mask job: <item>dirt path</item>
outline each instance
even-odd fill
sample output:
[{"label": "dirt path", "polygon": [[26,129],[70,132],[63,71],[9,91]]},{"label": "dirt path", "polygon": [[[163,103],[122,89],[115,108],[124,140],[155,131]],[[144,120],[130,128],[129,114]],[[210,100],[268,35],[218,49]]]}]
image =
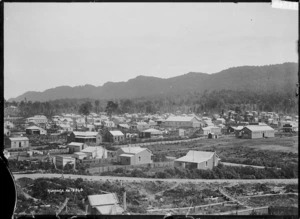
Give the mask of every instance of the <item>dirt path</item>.
[{"label": "dirt path", "polygon": [[[167,182],[188,183],[227,183],[231,184],[242,183],[273,183],[277,184],[281,183],[286,184],[296,184],[298,183],[298,179],[166,179],[144,178],[128,177],[106,176],[97,176],[81,175],[63,174],[64,178],[74,179],[81,178],[90,181],[117,181],[140,182],[144,182],[148,181],[152,182],[159,181]],[[61,178],[62,174],[42,174],[38,173],[34,174],[15,174],[13,173],[14,178],[17,179],[21,178],[26,177],[33,179],[42,178]]]},{"label": "dirt path", "polygon": [[[258,166],[252,165],[240,164],[225,162],[220,162],[224,165],[227,166],[231,166],[246,167],[251,167],[261,169],[267,168],[264,166]],[[279,170],[282,168],[275,168]]]},{"label": "dirt path", "polygon": [[163,193],[167,190],[171,190],[177,187],[177,185],[178,187],[180,183],[179,182],[175,182],[175,184],[173,186],[158,192],[154,194],[154,196],[157,195],[161,195],[161,197]]}]

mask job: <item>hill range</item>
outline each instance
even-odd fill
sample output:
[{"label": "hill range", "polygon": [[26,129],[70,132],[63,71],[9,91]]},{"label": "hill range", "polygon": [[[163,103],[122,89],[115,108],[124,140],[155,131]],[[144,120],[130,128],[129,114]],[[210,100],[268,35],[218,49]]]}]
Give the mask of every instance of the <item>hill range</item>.
[{"label": "hill range", "polygon": [[[21,101],[26,98],[29,101],[38,101],[42,102],[51,100],[62,99],[76,99],[85,98],[98,99],[133,98],[163,95],[170,95],[179,94],[187,92],[197,92],[201,93],[205,91],[222,90],[247,91],[260,93],[279,92],[279,93],[294,92],[296,88],[296,84],[298,80],[298,63],[284,63],[282,64],[260,66],[247,66],[235,67],[224,70],[217,73],[211,74],[192,72],[179,76],[166,79],[155,77],[143,76],[139,76],[126,82],[108,82],[101,86],[88,85],[71,87],[69,86],[62,86],[45,90],[44,92],[29,91],[15,98],[11,98],[7,101]],[[101,75],[98,79],[101,80]]]}]

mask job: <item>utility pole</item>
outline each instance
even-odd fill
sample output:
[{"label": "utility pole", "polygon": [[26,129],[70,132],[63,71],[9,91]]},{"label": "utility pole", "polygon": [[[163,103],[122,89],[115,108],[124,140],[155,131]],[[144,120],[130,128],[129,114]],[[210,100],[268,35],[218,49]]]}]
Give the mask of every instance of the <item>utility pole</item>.
[{"label": "utility pole", "polygon": [[126,190],[123,194],[123,200],[124,210],[125,212],[127,207],[126,204]]}]

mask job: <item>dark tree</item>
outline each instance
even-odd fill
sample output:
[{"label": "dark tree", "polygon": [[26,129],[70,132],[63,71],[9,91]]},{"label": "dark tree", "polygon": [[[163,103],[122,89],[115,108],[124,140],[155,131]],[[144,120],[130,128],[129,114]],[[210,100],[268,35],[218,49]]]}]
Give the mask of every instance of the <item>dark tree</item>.
[{"label": "dark tree", "polygon": [[85,115],[85,116],[89,115],[92,108],[92,104],[88,101],[80,105],[79,109],[79,113]]},{"label": "dark tree", "polygon": [[99,108],[100,102],[99,100],[95,100],[95,110],[97,114],[99,112]]},{"label": "dark tree", "polygon": [[118,104],[113,102],[114,101],[108,101],[107,104],[105,111],[111,118],[112,113],[116,111],[118,108]]}]

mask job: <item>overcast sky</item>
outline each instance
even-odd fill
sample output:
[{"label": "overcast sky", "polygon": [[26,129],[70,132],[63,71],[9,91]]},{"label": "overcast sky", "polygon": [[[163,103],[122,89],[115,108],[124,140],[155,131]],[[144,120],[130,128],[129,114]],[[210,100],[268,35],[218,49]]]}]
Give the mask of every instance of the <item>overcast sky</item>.
[{"label": "overcast sky", "polygon": [[15,97],[27,91],[39,91],[63,85],[75,86],[89,84],[99,86],[108,81],[126,81],[139,75],[153,76],[167,78],[176,76],[191,72],[215,73],[233,66],[276,64],[286,62],[298,62],[298,57],[296,44],[298,39],[298,11],[273,9],[269,3],[124,3],[4,3],[4,94],[5,98]]}]

